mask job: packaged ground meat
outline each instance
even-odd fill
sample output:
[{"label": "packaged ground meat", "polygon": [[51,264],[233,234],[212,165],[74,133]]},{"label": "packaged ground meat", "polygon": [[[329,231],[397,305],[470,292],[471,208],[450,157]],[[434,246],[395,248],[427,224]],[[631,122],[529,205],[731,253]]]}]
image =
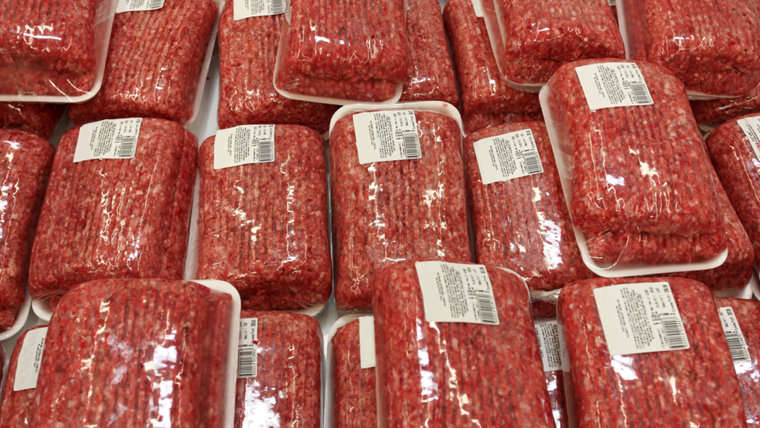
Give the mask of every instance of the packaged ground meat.
[{"label": "packaged ground meat", "polygon": [[[98,122],[67,131],[62,137],[57,150],[32,250],[29,279],[30,294],[36,299],[44,299],[64,292],[75,285],[89,280],[108,278],[155,278],[180,279],[183,274],[196,163],[197,141],[195,136],[174,122],[148,118]],[[93,158],[77,162],[76,153],[87,153],[88,141],[97,141],[96,149],[101,150],[111,142],[116,141],[111,147],[119,147],[117,156],[132,154],[133,157],[106,159]],[[108,135],[116,135],[116,140],[109,140]],[[83,142],[78,144],[81,130]]]},{"label": "packaged ground meat", "polygon": [[465,166],[475,245],[476,260],[483,264],[507,267],[521,275],[531,289],[546,290],[559,288],[572,281],[592,277],[593,273],[584,264],[577,245],[556,169],[546,128],[542,122],[523,122],[483,129],[468,136],[464,142]]},{"label": "packaged ground meat", "polygon": [[[570,426],[566,396],[566,374],[569,379],[569,368],[563,367],[561,354],[564,343],[561,339],[558,324],[555,318],[533,318],[543,365],[547,390],[555,426],[559,428],[566,428]],[[535,301],[532,308],[535,315]],[[556,301],[553,307],[556,308]]]},{"label": "packaged ground meat", "polygon": [[748,92],[760,83],[760,40],[756,37],[760,29],[760,16],[755,2],[743,0],[685,0],[674,2],[667,0],[621,0],[617,3],[624,22],[623,28],[629,57],[662,65],[668,68],[683,82],[690,93],[713,96],[737,96]]},{"label": "packaged ground meat", "polygon": [[541,113],[515,113],[493,114],[476,114],[464,115],[463,121],[465,132],[468,135],[476,131],[489,127],[496,127],[511,123],[524,122],[543,121],[543,117]]},{"label": "packaged ground meat", "polygon": [[484,15],[492,46],[501,75],[511,84],[521,89],[537,91],[562,64],[589,58],[625,58],[624,44],[614,17],[606,0],[566,0],[560,3],[550,0],[495,0],[482,2]]},{"label": "packaged ground meat", "polygon": [[[509,426],[554,427],[528,294],[524,282],[514,273],[481,265],[405,261],[385,268],[373,277],[376,354],[377,358],[378,414],[380,427],[422,426],[450,427]],[[449,292],[439,295],[437,286]],[[459,298],[472,292],[473,298]]]},{"label": "packaged ground meat", "polygon": [[455,76],[447,41],[440,6],[438,0],[407,0],[409,4],[407,15],[407,36],[409,40],[410,64],[409,76],[404,84],[400,101],[443,101],[453,105],[458,105],[458,99]]},{"label": "packaged ground meat", "polygon": [[[336,270],[335,299],[339,310],[370,308],[372,291],[369,281],[374,272],[382,267],[402,260],[418,258],[434,258],[458,261],[471,261],[461,145],[461,131],[455,119],[447,115],[410,104],[397,105],[390,110],[349,114],[336,120],[330,135],[331,193]],[[394,132],[393,142],[387,138]]]},{"label": "packaged ground meat", "polygon": [[49,139],[63,114],[64,106],[60,104],[26,103],[0,103],[0,128],[12,129],[16,129],[32,133],[37,135],[44,139]]},{"label": "packaged ground meat", "polygon": [[578,427],[629,427],[650,425],[654,414],[658,426],[744,426],[744,413],[740,389],[711,292],[702,284],[693,280],[667,277],[638,280],[615,278],[593,279],[573,283],[565,286],[559,296],[558,313],[568,352],[578,423]]},{"label": "packaged ground meat", "polygon": [[33,405],[34,411],[30,416],[30,426],[70,426],[133,427],[150,425],[221,428],[231,418],[227,414],[233,397],[227,395],[227,385],[234,382],[233,374],[235,358],[229,359],[230,343],[237,344],[232,335],[239,320],[239,303],[231,286],[221,291],[192,282],[151,279],[108,279],[84,283],[65,294],[51,320],[46,338]]},{"label": "packaged ground meat", "polygon": [[401,0],[358,1],[353,0],[291,0],[288,23],[283,26],[274,83],[278,91],[289,98],[304,99],[321,99],[332,104],[344,104],[350,101],[382,101],[396,99],[400,94],[401,84],[408,79],[410,49],[406,32],[406,2]]},{"label": "packaged ground meat", "polygon": [[71,105],[68,115],[76,125],[104,119],[134,117],[153,117],[176,121],[182,123],[191,119],[204,59],[218,14],[216,3],[212,0],[201,0],[190,2],[183,0],[164,0],[163,8],[147,11],[134,11],[117,14],[114,19],[113,29],[102,87],[94,98],[84,103]]},{"label": "packaged ground meat", "polygon": [[0,208],[0,284],[0,332],[9,329],[14,323],[24,300],[30,252],[36,224],[43,198],[55,150],[47,141],[37,136],[26,132],[13,130],[0,130]]},{"label": "packaged ground meat", "polygon": [[[198,232],[198,269],[196,277],[220,279],[233,284],[240,292],[243,307],[249,309],[298,309],[314,307],[325,303],[330,297],[332,282],[327,203],[327,178],[323,138],[318,132],[299,125],[262,125],[234,128],[232,134],[220,132],[203,143],[199,151],[200,189]],[[253,151],[255,146],[261,153],[259,162],[243,164],[224,163],[230,151],[238,154],[233,146],[256,132],[267,132],[272,138],[264,143],[250,144],[243,149]]]},{"label": "packaged ground meat", "polygon": [[281,123],[306,125],[321,132],[328,130],[330,118],[337,108],[329,105],[290,100],[277,93],[273,85],[273,77],[279,40],[283,24],[286,18],[284,14],[252,17],[238,20],[234,18],[234,1],[227,1],[224,6],[220,19],[218,41],[219,45],[220,89],[218,112],[218,125],[220,129],[247,124],[258,124]]},{"label": "packaged ground meat", "polygon": [[691,107],[698,124],[703,131],[711,131],[716,127],[729,120],[740,116],[752,114],[760,112],[760,85],[745,94],[736,98],[708,100],[699,100],[691,101]]},{"label": "packaged ground meat", "polygon": [[[25,428],[30,426],[29,421],[34,411],[33,405],[35,392],[36,380],[33,370],[29,370],[29,366],[34,364],[36,358],[29,359],[25,358],[19,359],[27,337],[37,339],[41,329],[47,330],[47,326],[38,326],[25,331],[18,338],[12,352],[2,394],[2,401],[0,405],[0,427],[9,428]],[[44,347],[44,334],[41,341],[36,340],[33,344],[31,339],[26,346],[35,351]],[[29,377],[34,379],[24,385],[16,385],[16,378]],[[37,357],[27,349],[24,353],[24,358],[30,355]],[[22,365],[20,372],[18,366]]]}]

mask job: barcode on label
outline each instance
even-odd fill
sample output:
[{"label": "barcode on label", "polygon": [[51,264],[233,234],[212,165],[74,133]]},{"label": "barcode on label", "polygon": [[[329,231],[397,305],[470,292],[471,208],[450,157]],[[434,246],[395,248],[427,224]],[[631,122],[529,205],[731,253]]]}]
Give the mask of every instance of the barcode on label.
[{"label": "barcode on label", "polygon": [[119,146],[118,156],[121,158],[130,158],[134,156],[135,147],[136,143],[136,138],[132,136],[123,137],[119,135],[116,139],[116,142]]},{"label": "barcode on label", "polygon": [[158,9],[162,8],[164,4],[164,0],[150,0],[149,3],[149,8],[152,9]]},{"label": "barcode on label", "polygon": [[259,155],[259,161],[263,163],[266,162],[274,162],[274,148],[273,141],[261,141],[258,143]]},{"label": "barcode on label", "polygon": [[417,159],[421,158],[421,153],[419,140],[417,134],[405,134],[403,137],[403,145],[404,157],[407,159]]},{"label": "barcode on label", "polygon": [[526,170],[527,174],[531,175],[536,174],[543,172],[542,164],[540,163],[540,159],[536,156],[525,156],[524,159],[524,163]]},{"label": "barcode on label", "polygon": [[498,324],[498,320],[496,314],[496,310],[492,295],[491,293],[478,292],[476,295],[476,303],[479,314],[481,319],[483,323],[488,324]]},{"label": "barcode on label", "polygon": [[746,362],[750,362],[749,356],[746,350],[746,347],[742,336],[736,332],[726,332],[725,336],[728,343],[730,352],[734,363]]},{"label": "barcode on label", "polygon": [[257,360],[256,356],[257,348],[254,344],[247,346],[239,347],[237,378],[252,378],[257,376]]},{"label": "barcode on label", "polygon": [[632,83],[630,86],[631,92],[635,103],[640,104],[651,104],[652,100],[645,83]]},{"label": "barcode on label", "polygon": [[663,316],[661,319],[665,341],[669,349],[674,350],[688,349],[688,342],[683,332],[683,330],[679,316],[674,315],[672,316]]},{"label": "barcode on label", "polygon": [[285,4],[284,0],[271,0],[271,13],[274,14],[281,14],[285,12]]}]

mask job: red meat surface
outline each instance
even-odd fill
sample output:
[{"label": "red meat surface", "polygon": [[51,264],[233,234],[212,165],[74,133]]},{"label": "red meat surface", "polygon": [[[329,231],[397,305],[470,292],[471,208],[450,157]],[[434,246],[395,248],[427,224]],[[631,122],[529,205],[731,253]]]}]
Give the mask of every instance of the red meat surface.
[{"label": "red meat surface", "polygon": [[0,103],[0,128],[15,129],[32,133],[37,135],[44,139],[49,139],[53,132],[63,113],[64,105],[58,104],[26,103]]},{"label": "red meat surface", "polygon": [[35,393],[35,389],[29,389],[18,391],[14,391],[14,387],[21,349],[28,332],[34,330],[41,328],[45,328],[48,326],[38,326],[25,331],[19,336],[14,347],[11,355],[2,395],[2,401],[0,404],[0,427],[9,428],[25,428],[30,426],[29,424],[32,414],[35,410],[33,406]]}]

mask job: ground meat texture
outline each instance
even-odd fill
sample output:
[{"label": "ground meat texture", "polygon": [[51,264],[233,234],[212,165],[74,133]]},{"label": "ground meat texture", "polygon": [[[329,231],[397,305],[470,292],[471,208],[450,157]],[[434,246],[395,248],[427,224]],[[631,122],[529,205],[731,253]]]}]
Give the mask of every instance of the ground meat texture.
[{"label": "ground meat texture", "polygon": [[415,111],[422,155],[422,159],[359,164],[352,116],[346,116],[337,122],[331,134],[330,150],[334,243],[337,274],[335,288],[335,299],[339,310],[370,308],[372,295],[369,279],[375,271],[386,265],[407,259],[422,258],[435,258],[456,261],[471,261],[464,180],[460,129],[454,120],[438,113]]},{"label": "ground meat texture", "polygon": [[321,104],[290,100],[277,93],[273,84],[273,77],[279,40],[285,18],[284,14],[234,20],[234,1],[225,3],[220,20],[219,29],[219,39],[220,92],[218,112],[218,124],[222,129],[240,125],[282,123],[306,125],[323,133],[328,129],[330,120],[337,107]]},{"label": "ground meat texture", "polygon": [[197,145],[196,137],[176,123],[158,119],[143,119],[134,159],[99,159],[74,163],[73,159],[80,128],[71,129],[62,136],[55,158],[34,242],[30,265],[29,286],[33,298],[42,299],[62,293],[76,284],[95,279],[112,278],[154,278],[181,279],[183,274],[194,180]]},{"label": "ground meat texture", "polygon": [[574,224],[586,233],[631,233],[677,234],[688,237],[716,232],[723,227],[723,216],[719,206],[709,160],[697,125],[693,118],[683,84],[663,67],[636,61],[655,103],[651,105],[590,110],[576,73],[575,67],[597,63],[630,61],[605,59],[580,61],[562,66],[547,84],[547,106],[557,130],[559,145],[572,171],[571,214]]},{"label": "ground meat texture", "polygon": [[238,378],[236,387],[235,428],[265,426],[319,428],[321,412],[321,350],[322,338],[319,322],[314,318],[305,315],[283,312],[243,311],[241,318],[258,318],[258,337],[259,343],[257,348],[258,368],[256,378]]},{"label": "ground meat texture", "polygon": [[409,39],[410,53],[410,70],[408,79],[404,84],[401,101],[420,101],[427,100],[444,101],[453,105],[458,105],[458,99],[455,76],[446,38],[440,6],[438,0],[409,0],[409,9],[407,13],[407,35]]},{"label": "ground meat texture", "polygon": [[[10,360],[6,379],[2,394],[2,401],[0,404],[0,427],[7,428],[25,428],[30,426],[29,422],[31,415],[35,410],[32,406],[34,401],[35,389],[29,389],[18,391],[14,391],[14,386],[21,348],[28,332],[34,330],[48,326],[38,326],[25,331],[19,336],[13,349]],[[2,361],[5,361],[4,356]]]},{"label": "ground meat texture", "polygon": [[716,95],[740,95],[749,91],[760,83],[760,39],[756,36],[760,31],[760,19],[755,2],[743,0],[687,0],[675,2],[668,0],[620,0],[623,5],[630,57],[663,65],[672,70],[690,91]]},{"label": "ground meat texture", "polygon": [[64,105],[60,104],[24,103],[0,103],[0,128],[15,129],[32,133],[37,135],[44,139],[49,139],[53,132],[63,113]]},{"label": "ground meat texture", "polygon": [[[462,108],[465,115],[492,115],[501,116],[508,112],[541,113],[537,94],[517,90],[509,86],[501,77],[496,63],[483,19],[476,16],[471,0],[449,0],[446,5],[443,14],[456,65],[456,71],[461,91]],[[473,130],[480,128],[465,127]]]},{"label": "ground meat texture", "polygon": [[711,293],[703,284],[692,280],[677,278],[653,278],[645,281],[667,281],[673,293],[690,345],[686,350],[645,353],[620,356],[610,355],[593,293],[595,288],[616,284],[636,283],[643,280],[617,278],[584,280],[567,285],[560,294],[558,310],[559,319],[563,326],[569,358],[579,427],[621,427],[650,426],[652,416],[657,415],[657,426],[744,426],[744,414],[739,385]]},{"label": "ground meat texture", "polygon": [[94,84],[96,63],[95,40],[96,11],[100,0],[41,0],[37,1],[5,1],[0,7],[0,83],[0,93],[26,95],[57,95],[78,96],[90,90]]},{"label": "ground meat texture", "polygon": [[226,367],[231,314],[232,297],[192,282],[149,279],[111,279],[93,281],[80,285],[65,294],[49,325],[33,406],[35,410],[30,417],[30,426],[56,426],[141,427],[152,425],[214,428],[223,426],[226,371],[235,369]]},{"label": "ground meat texture", "polygon": [[537,113],[514,113],[492,114],[477,114],[465,115],[463,118],[463,122],[466,134],[468,135],[476,131],[489,127],[496,127],[507,124],[521,122],[543,121],[543,115],[539,112]]},{"label": "ground meat texture", "polygon": [[518,84],[534,84],[546,82],[553,73],[563,64],[581,59],[592,58],[625,58],[625,53],[623,41],[613,15],[606,0],[568,0],[561,2],[549,0],[495,0],[493,6],[487,1],[483,1],[483,9],[487,19],[493,19],[498,25],[501,35],[501,43],[493,48],[502,50],[496,56],[502,75],[507,79]]},{"label": "ground meat texture", "polygon": [[356,0],[293,0],[290,5],[290,24],[283,29],[276,80],[279,88],[300,94],[363,101],[380,101],[392,98],[398,85],[407,80],[409,69],[409,47],[406,31],[406,3],[402,0],[382,0],[378,1]]},{"label": "ground meat texture", "polygon": [[361,369],[359,321],[355,320],[338,329],[332,340],[333,354],[332,360],[333,372],[333,403],[335,428],[361,428],[375,426],[377,419],[376,386],[375,368]]},{"label": "ground meat texture", "polygon": [[488,268],[500,324],[496,325],[431,322],[426,322],[422,295],[414,262],[406,261],[387,267],[374,276],[374,308],[378,393],[379,400],[378,416],[385,419],[383,425],[392,428],[405,426],[458,427],[482,426],[545,427],[553,426],[542,363],[530,310],[530,303],[523,281],[514,274],[495,268]]},{"label": "ground meat texture", "polygon": [[71,105],[68,115],[75,124],[82,124],[104,119],[132,117],[153,117],[182,122],[188,121],[192,116],[200,73],[212,30],[217,18],[217,6],[213,0],[200,0],[189,2],[182,0],[165,0],[163,8],[151,11],[138,11],[122,13],[115,16],[104,77],[103,85],[95,97],[84,103]]},{"label": "ground meat texture", "polygon": [[760,85],[745,94],[736,98],[695,101],[691,101],[692,110],[697,121],[701,126],[705,126],[709,128],[714,128],[731,119],[741,116],[760,112]]},{"label": "ground meat texture", "polygon": [[244,308],[267,309],[297,309],[319,305],[329,300],[332,282],[328,224],[326,167],[323,138],[316,131],[297,125],[276,125],[275,130],[275,162],[250,164],[214,170],[214,136],[207,139],[200,148],[199,165],[201,177],[199,217],[199,256],[197,277],[221,279],[233,284],[240,293]]},{"label": "ground meat texture", "polygon": [[[476,260],[480,263],[508,268],[520,274],[526,281],[531,289],[547,290],[559,288],[567,283],[594,276],[583,263],[575,238],[544,124],[539,122],[526,122],[487,128],[469,135],[465,140],[464,145],[467,184],[475,243]],[[483,185],[473,144],[478,140],[530,128],[535,138],[544,173]]]},{"label": "ground meat texture", "polygon": [[547,390],[555,426],[557,428],[566,428],[570,426],[567,411],[567,406],[565,396],[564,376],[562,371],[552,371],[550,372],[545,372],[545,377]]},{"label": "ground meat texture", "polygon": [[721,228],[718,232],[688,237],[672,234],[624,233],[620,234],[610,232],[585,234],[590,257],[598,263],[609,264],[647,263],[652,265],[668,263],[689,263],[707,260],[718,255],[726,248],[727,242],[725,229]]}]

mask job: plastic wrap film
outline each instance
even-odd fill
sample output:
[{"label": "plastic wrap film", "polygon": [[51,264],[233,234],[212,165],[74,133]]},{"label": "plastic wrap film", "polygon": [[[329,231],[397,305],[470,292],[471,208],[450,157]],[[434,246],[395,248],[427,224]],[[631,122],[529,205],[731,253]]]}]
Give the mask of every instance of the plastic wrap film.
[{"label": "plastic wrap film", "polygon": [[214,170],[215,137],[211,137],[204,142],[199,153],[199,166],[201,177],[198,234],[199,257],[197,277],[219,279],[232,283],[240,293],[243,307],[253,309],[297,309],[313,307],[324,303],[330,298],[332,278],[328,224],[326,164],[323,137],[314,130],[298,125],[276,125],[274,136],[274,162],[255,163]]},{"label": "plastic wrap film", "polygon": [[25,389],[16,392],[14,386],[19,362],[19,358],[24,341],[29,332],[41,328],[45,328],[48,326],[37,326],[29,329],[23,332],[18,338],[11,354],[7,375],[2,393],[2,401],[0,404],[0,427],[13,428],[25,428],[30,427],[29,422],[34,411],[33,406],[35,393],[35,389]]},{"label": "plastic wrap film", "polygon": [[427,111],[414,111],[422,155],[421,159],[371,163],[363,165],[359,163],[353,116],[346,116],[337,121],[330,135],[330,150],[334,255],[336,272],[335,299],[339,310],[359,309],[371,307],[372,291],[369,281],[374,272],[387,265],[403,260],[421,258],[433,258],[467,262],[473,260],[470,248],[460,130],[456,122],[450,117]]},{"label": "plastic wrap film", "polygon": [[[569,406],[567,397],[568,389],[572,388],[571,381],[569,375],[569,367],[564,367],[560,370],[555,370],[547,371],[544,366],[547,391],[554,421],[556,428],[567,428],[571,426],[568,411]],[[557,302],[561,289],[551,291],[547,291],[531,292],[531,310],[535,325],[542,322],[556,322],[557,315]],[[558,342],[558,346],[562,346],[562,342]]]},{"label": "plastic wrap film", "polygon": [[218,15],[216,3],[212,0],[198,0],[191,2],[183,0],[164,0],[163,7],[155,10],[120,13],[115,16],[102,88],[95,97],[84,103],[72,105],[69,109],[69,116],[74,123],[79,124],[105,119],[136,117],[153,117],[182,122],[188,121],[192,117],[196,93],[203,62],[211,34]]},{"label": "plastic wrap film", "polygon": [[543,115],[539,112],[537,113],[514,113],[492,114],[475,114],[465,115],[463,118],[463,122],[466,134],[470,134],[487,127],[496,127],[507,124],[521,122],[543,121]]},{"label": "plastic wrap film", "polygon": [[410,54],[410,70],[408,78],[404,84],[400,101],[443,101],[453,105],[458,105],[458,99],[456,79],[446,37],[440,6],[438,0],[407,0],[409,4],[407,15],[407,32]]},{"label": "plastic wrap film", "polygon": [[629,60],[579,60],[561,67],[544,88],[545,112],[550,112],[552,121],[547,123],[556,135],[555,154],[563,158],[571,183],[565,194],[569,200],[571,217],[575,226],[585,233],[591,257],[599,262],[624,264],[638,262],[656,264],[706,260],[719,254],[726,248],[724,222],[708,157],[697,125],[693,118],[683,84],[663,67],[648,63],[636,62],[653,102],[649,105],[639,105],[591,110],[575,67],[606,63],[633,63]]},{"label": "plastic wrap film", "polygon": [[44,139],[49,139],[63,114],[64,106],[59,104],[25,103],[0,103],[0,128],[11,129],[15,129],[32,133],[37,135]]},{"label": "plastic wrap film", "polygon": [[567,0],[560,3],[550,0],[483,0],[484,17],[488,22],[492,45],[502,76],[517,85],[535,86],[545,83],[558,67],[566,63],[586,58],[625,58],[625,51],[623,41],[607,0]]},{"label": "plastic wrap film", "polygon": [[748,92],[760,83],[760,40],[756,37],[760,29],[760,18],[757,5],[754,1],[738,0],[689,0],[674,2],[667,0],[619,0],[625,26],[629,57],[659,64],[668,68],[682,81],[690,92],[717,96],[730,95],[737,96]]},{"label": "plastic wrap film", "polygon": [[487,268],[500,324],[492,325],[455,322],[428,322],[415,264],[409,260],[387,267],[373,277],[376,355],[377,359],[379,427],[425,426],[446,427],[499,426],[554,427],[538,345],[531,315],[529,297],[523,281],[515,274],[495,268]]},{"label": "plastic wrap film", "polygon": [[704,129],[712,129],[731,119],[742,116],[760,112],[760,86],[758,86],[747,93],[736,98],[707,100],[701,100],[691,101],[691,105],[693,113],[699,125]]},{"label": "plastic wrap film", "polygon": [[[480,263],[509,268],[522,276],[531,289],[547,290],[559,288],[567,283],[594,276],[583,262],[576,241],[554,161],[548,136],[544,124],[540,122],[526,122],[499,126],[481,130],[469,135],[464,142],[464,149],[467,183],[475,245],[476,260]],[[518,131],[530,129],[535,140],[543,172],[496,183],[483,184],[474,145],[478,140]]]},{"label": "plastic wrap film", "polygon": [[360,362],[360,339],[359,320],[357,319],[338,329],[332,340],[333,392],[333,403],[335,428],[360,428],[376,426],[377,420],[376,385],[376,377],[375,368],[362,368]]},{"label": "plastic wrap film", "polygon": [[470,132],[480,128],[476,126],[467,126],[467,117],[480,115],[497,117],[505,115],[509,112],[541,114],[537,94],[517,90],[509,86],[501,77],[493,54],[483,18],[477,17],[471,0],[449,0],[446,5],[443,14],[456,66],[456,70],[461,92],[461,98],[466,130]]},{"label": "plastic wrap film", "polygon": [[336,99],[362,101],[381,101],[393,98],[399,85],[407,80],[409,69],[409,47],[406,31],[406,0],[359,1],[353,0],[328,1],[324,0],[291,0],[289,13],[289,24],[284,25],[278,56],[278,65],[275,75],[276,88],[298,94]]},{"label": "plastic wrap film", "polygon": [[196,172],[197,138],[179,124],[159,119],[143,119],[134,157],[130,159],[101,159],[73,162],[80,128],[67,131],[62,137],[56,153],[32,251],[29,278],[30,292],[34,298],[41,299],[60,294],[77,284],[94,279],[115,278],[154,278],[181,279],[183,275],[193,188]]},{"label": "plastic wrap film", "polygon": [[162,280],[110,279],[85,283],[65,293],[51,320],[46,340],[29,426],[64,426],[141,427],[147,425],[222,428],[224,419],[224,400],[227,370],[235,370],[226,366],[231,317],[232,297],[192,282]]}]

